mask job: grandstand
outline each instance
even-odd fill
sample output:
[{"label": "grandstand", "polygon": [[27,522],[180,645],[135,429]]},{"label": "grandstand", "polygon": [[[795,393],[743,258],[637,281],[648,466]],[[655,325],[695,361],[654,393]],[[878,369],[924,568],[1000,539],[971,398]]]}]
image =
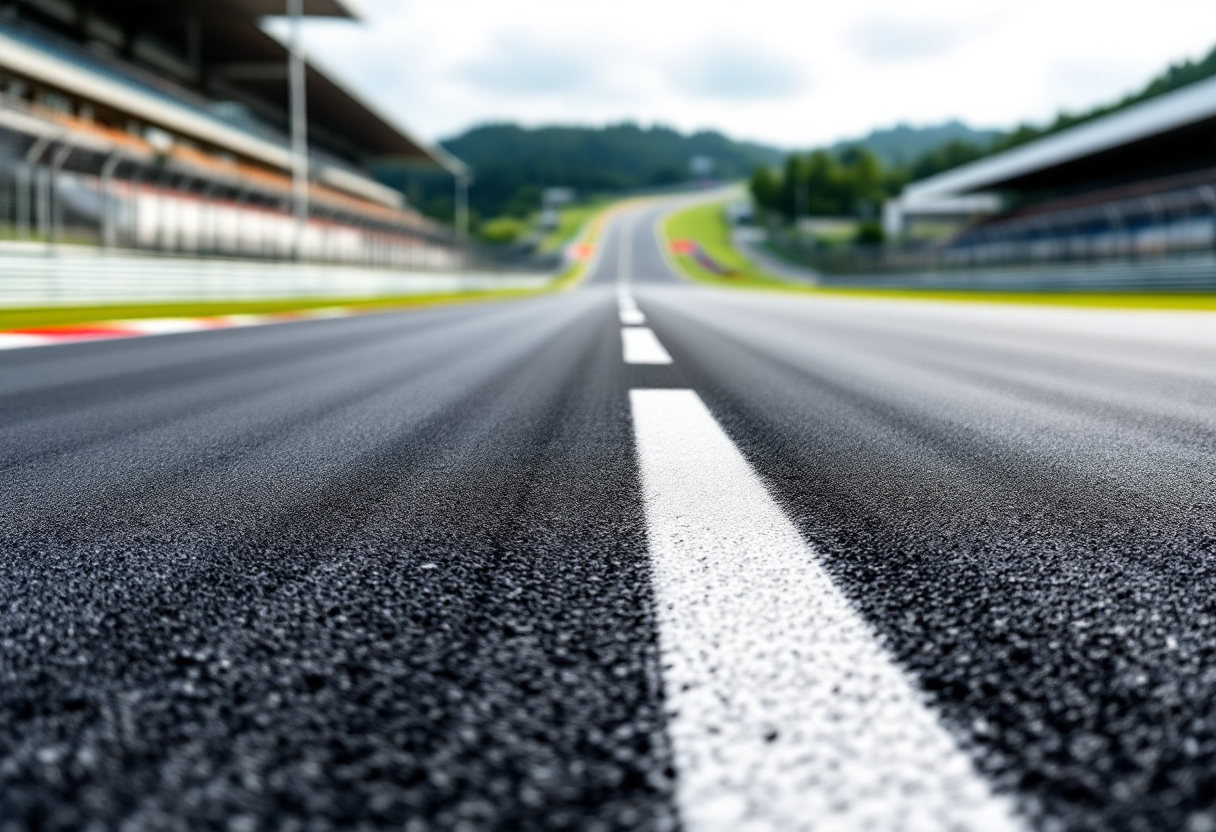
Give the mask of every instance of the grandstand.
[{"label": "grandstand", "polygon": [[[891,237],[902,237],[918,222],[952,219],[963,223],[961,231],[935,252],[934,264],[976,266],[999,264],[1150,259],[1166,255],[1208,256],[1216,246],[1216,79],[1209,79],[909,185],[901,196],[885,205],[885,227]],[[905,257],[910,262],[928,262],[925,258]]]},{"label": "grandstand", "polygon": [[[375,181],[370,166],[390,161],[443,169],[465,182],[467,171],[459,160],[409,134],[307,59],[304,64],[307,123],[307,221],[293,215],[293,153],[289,99],[289,49],[261,27],[266,16],[284,14],[283,0],[11,0],[0,6],[0,236],[45,244],[78,243],[169,252],[273,258],[302,256],[312,261],[441,269],[461,265],[463,252],[455,233],[412,210],[401,193]],[[303,15],[357,19],[349,0],[304,0]]]}]

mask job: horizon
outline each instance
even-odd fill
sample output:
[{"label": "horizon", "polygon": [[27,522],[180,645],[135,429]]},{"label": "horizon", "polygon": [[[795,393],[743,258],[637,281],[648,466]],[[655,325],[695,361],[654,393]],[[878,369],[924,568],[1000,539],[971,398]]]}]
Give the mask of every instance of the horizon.
[{"label": "horizon", "polygon": [[498,120],[476,123],[458,132],[433,140],[440,144],[454,140],[480,129],[502,127],[517,127],[532,132],[550,129],[605,130],[617,127],[634,126],[642,130],[669,130],[685,137],[708,134],[716,134],[739,144],[749,144],[784,152],[799,152],[850,144],[860,144],[876,135],[895,131],[904,128],[914,131],[923,131],[943,128],[957,125],[974,132],[1004,132],[1019,126],[1013,125],[1007,128],[973,125],[955,117],[938,123],[915,124],[904,122],[872,128],[863,135],[838,138],[827,143],[808,146],[785,146],[735,135],[715,127],[706,127],[683,130],[661,121],[647,123],[626,119],[599,124],[568,122],[526,124],[518,121]]}]

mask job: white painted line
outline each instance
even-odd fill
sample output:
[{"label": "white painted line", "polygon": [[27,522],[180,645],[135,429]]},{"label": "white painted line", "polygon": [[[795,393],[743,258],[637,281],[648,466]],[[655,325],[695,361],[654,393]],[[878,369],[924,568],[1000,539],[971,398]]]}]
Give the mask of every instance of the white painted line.
[{"label": "white painted line", "polygon": [[634,299],[626,294],[622,294],[618,299],[619,315],[621,324],[629,326],[639,326],[645,324],[646,320],[644,315],[639,309]]},{"label": "white painted line", "polygon": [[[248,316],[231,316],[232,320],[224,319],[171,318],[159,319],[142,319],[123,322],[122,327],[133,334],[148,335],[172,334],[243,325],[252,325],[264,322],[264,317],[250,315]],[[248,317],[249,321],[240,320]]]},{"label": "white painted line", "polygon": [[630,364],[672,364],[672,359],[668,353],[651,330],[644,327],[626,327],[621,330],[624,362]]},{"label": "white painted line", "polygon": [[17,333],[0,333],[0,350],[14,349],[48,345],[60,342],[52,337],[37,335],[29,335]]},{"label": "white painted line", "polygon": [[620,223],[620,239],[618,251],[618,260],[617,281],[618,287],[623,289],[628,286],[630,269],[632,258],[632,235],[637,219],[631,215],[627,215]]},{"label": "white painted line", "polygon": [[996,796],[835,585],[802,538],[695,393],[689,390],[632,390],[631,399],[657,599],[664,686],[677,772],[677,804],[687,832],[768,832],[936,830],[1002,832],[1023,829],[1008,799]]}]

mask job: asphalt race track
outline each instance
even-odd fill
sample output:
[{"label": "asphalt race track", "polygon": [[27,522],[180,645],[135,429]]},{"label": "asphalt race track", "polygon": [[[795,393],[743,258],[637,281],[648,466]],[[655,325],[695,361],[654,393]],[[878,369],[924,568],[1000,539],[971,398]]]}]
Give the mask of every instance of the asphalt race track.
[{"label": "asphalt race track", "polygon": [[576,291],[521,301],[0,352],[0,832],[59,830],[405,830],[661,830],[765,832],[881,830],[1216,832],[1216,333],[1209,316],[877,301],[709,290],[684,283],[669,270],[653,235],[659,208],[641,207],[613,222],[590,280]]}]

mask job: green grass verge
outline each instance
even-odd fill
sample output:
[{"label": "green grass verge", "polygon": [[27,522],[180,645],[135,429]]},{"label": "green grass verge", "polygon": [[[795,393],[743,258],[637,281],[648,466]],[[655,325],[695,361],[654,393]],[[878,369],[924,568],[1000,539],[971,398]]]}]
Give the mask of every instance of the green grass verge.
[{"label": "green grass verge", "polygon": [[672,255],[683,272],[692,279],[713,285],[747,288],[763,288],[782,289],[789,288],[790,284],[770,276],[733,247],[730,237],[730,227],[725,214],[724,203],[713,202],[698,205],[675,212],[667,217],[663,224],[663,235],[668,246],[675,240],[694,240],[700,244],[704,251],[716,261],[736,271],[737,275],[725,277],[706,270],[690,255]]},{"label": "green grass verge", "polygon": [[[0,308],[0,331],[131,319],[205,317],[244,314],[275,314],[334,308],[351,309],[369,313],[399,310],[448,304],[482,302],[515,299],[566,290],[578,284],[586,275],[590,263],[582,261],[573,264],[547,285],[540,288],[364,298],[339,298],[266,299],[164,303],[135,303],[107,305]],[[594,222],[589,228],[589,243],[602,231],[602,215],[613,203],[605,201],[566,212],[577,218],[569,220],[571,240],[586,224]]]},{"label": "green grass verge", "polygon": [[1216,295],[1210,293],[1146,292],[1014,292],[824,287],[806,286],[783,281],[767,274],[733,246],[723,203],[706,203],[675,212],[663,223],[663,235],[668,245],[673,240],[685,239],[696,240],[716,261],[737,270],[738,276],[724,277],[707,271],[689,255],[672,255],[685,275],[699,282],[724,287],[790,292],[823,296],[930,301],[976,302],[1077,307],[1203,311],[1216,309]]},{"label": "green grass verge", "polygon": [[[570,240],[581,234],[584,242],[594,248],[599,245],[599,239],[612,213],[628,204],[631,200],[617,201],[604,200],[591,206],[587,206],[588,210],[580,214],[581,220]],[[554,291],[564,291],[575,287],[587,277],[595,260],[593,255],[590,259],[575,260],[554,282],[549,288]]]},{"label": "green grass verge", "polygon": [[369,313],[456,303],[502,300],[524,297],[550,291],[551,286],[540,289],[518,289],[494,291],[364,298],[277,299],[50,307],[35,307],[0,309],[0,330],[34,328],[105,321],[157,318],[207,317],[243,314],[274,314],[333,308],[355,309]]},{"label": "green grass verge", "polygon": [[1205,293],[1083,292],[1008,292],[895,289],[860,289],[807,287],[804,291],[821,295],[921,301],[976,302],[1047,306],[1198,311],[1216,311],[1216,295]]},{"label": "green grass verge", "polygon": [[541,253],[551,253],[564,247],[574,240],[582,228],[598,214],[611,204],[609,200],[598,200],[590,203],[570,206],[560,211],[558,226],[549,233],[541,242],[540,249]]}]

